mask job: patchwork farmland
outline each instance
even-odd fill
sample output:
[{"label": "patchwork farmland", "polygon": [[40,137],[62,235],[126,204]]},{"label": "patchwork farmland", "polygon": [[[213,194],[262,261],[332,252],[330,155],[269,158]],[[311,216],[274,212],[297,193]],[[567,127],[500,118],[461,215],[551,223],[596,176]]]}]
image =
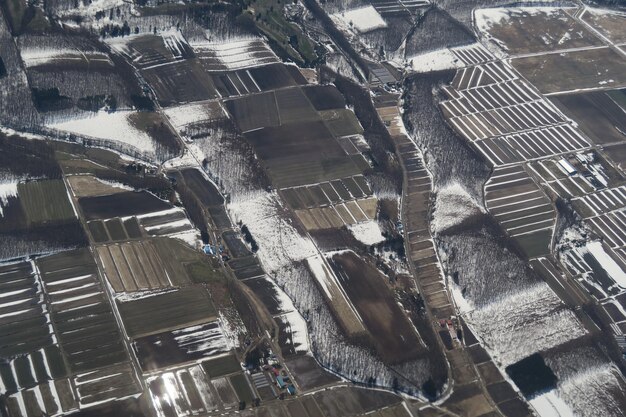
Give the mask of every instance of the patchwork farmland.
[{"label": "patchwork farmland", "polygon": [[498,67],[491,64],[484,64],[459,71],[451,87],[444,90],[450,99],[441,103],[442,110],[456,131],[469,140],[488,161],[495,166],[521,162],[588,148],[590,144],[555,107],[543,98],[526,82],[518,78],[512,68],[507,66]]},{"label": "patchwork farmland", "polygon": [[0,412],[8,417],[79,416],[157,416],[413,417],[417,416],[514,417],[568,415],[620,417],[626,407],[626,273],[626,188],[624,138],[624,13],[584,5],[478,5],[471,2],[404,0],[306,0],[302,3],[259,0],[246,4],[213,2],[10,0],[0,10],[0,203]]},{"label": "patchwork farmland", "polygon": [[[482,205],[497,223],[496,229],[487,221],[481,225],[480,214],[473,214],[477,224],[467,224],[458,231],[451,227],[442,233],[440,251],[444,257],[457,310],[469,322],[464,336],[477,335],[478,345],[468,340],[469,352],[476,364],[491,358],[521,388],[524,384],[514,369],[525,361],[509,366],[502,355],[517,350],[504,347],[508,339],[494,336],[510,326],[519,311],[507,313],[512,304],[528,310],[520,301],[535,297],[554,300],[562,322],[535,339],[539,345],[547,342],[555,329],[571,328],[568,338],[578,338],[571,344],[587,344],[584,331],[607,340],[602,343],[623,345],[625,318],[621,296],[624,290],[623,219],[622,129],[623,115],[620,71],[625,62],[622,48],[614,43],[620,36],[617,14],[605,10],[606,20],[596,8],[505,7],[473,10],[473,23],[491,58],[473,59],[460,52],[461,48],[449,49],[464,64],[439,91],[446,97],[438,104],[448,125],[467,142],[490,170],[486,180],[457,179],[469,192],[475,183],[483,187],[473,213],[479,213]],[[470,257],[469,265],[487,261],[479,252],[496,257],[498,252],[486,248],[501,235],[511,239],[512,260],[492,262],[507,264],[508,273],[519,275],[510,286],[491,283],[489,288],[502,288],[505,293],[495,297],[483,307],[471,293],[479,275],[498,276],[489,262],[483,267],[459,268],[459,257]],[[569,408],[583,410],[586,406],[558,393],[573,374],[560,373],[554,357],[575,349],[562,342],[547,349],[535,345],[521,356],[542,358],[558,380],[554,387],[544,389],[567,402]],[[610,383],[617,389],[607,397],[616,402],[625,401],[620,389],[624,380],[620,377]],[[522,392],[540,416],[546,411],[542,404],[522,388]],[[546,281],[531,289],[515,289],[523,275],[529,282]],[[515,272],[513,257],[527,262],[531,269],[523,273]],[[503,412],[508,413],[494,386],[487,390]],[[526,332],[518,328],[514,333],[522,332],[530,339],[543,332],[540,328]],[[603,376],[594,375],[579,384],[588,387]],[[479,243],[472,250],[468,251],[467,241],[475,239]],[[580,308],[591,308],[594,312],[580,314]],[[468,274],[477,274],[473,280],[466,280]]]}]

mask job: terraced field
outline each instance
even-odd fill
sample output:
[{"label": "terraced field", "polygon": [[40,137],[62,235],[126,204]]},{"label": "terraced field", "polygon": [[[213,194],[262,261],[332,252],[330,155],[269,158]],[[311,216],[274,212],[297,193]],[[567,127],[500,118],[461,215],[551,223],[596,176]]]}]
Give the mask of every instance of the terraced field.
[{"label": "terraced field", "polygon": [[509,167],[495,169],[485,187],[485,203],[487,208],[510,236],[518,243],[527,257],[532,258],[550,253],[553,232],[556,219],[556,214],[551,201],[540,188],[525,171],[523,166],[518,165]]},{"label": "terraced field", "polygon": [[[37,263],[50,305],[50,314],[61,349],[69,366],[69,371],[74,375],[73,382],[76,386],[78,398],[82,404],[94,403],[134,395],[140,391],[133,372],[129,357],[110,304],[102,288],[95,262],[88,250],[77,250],[41,258]],[[112,384],[110,389],[104,390],[102,379],[107,379],[104,385]]]},{"label": "terraced field", "polygon": [[456,131],[469,140],[488,161],[495,166],[532,160],[590,147],[586,139],[562,114],[554,105],[544,99],[526,82],[520,79],[512,68],[501,63],[480,65],[461,70],[457,74],[450,88],[444,89],[450,99],[441,103],[442,110]]}]

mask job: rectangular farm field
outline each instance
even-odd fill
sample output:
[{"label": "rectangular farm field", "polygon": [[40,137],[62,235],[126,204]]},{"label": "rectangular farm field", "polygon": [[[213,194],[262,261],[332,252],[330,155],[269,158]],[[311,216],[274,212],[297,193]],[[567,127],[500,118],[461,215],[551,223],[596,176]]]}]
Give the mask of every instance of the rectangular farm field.
[{"label": "rectangular farm field", "polygon": [[310,121],[318,120],[319,116],[308,99],[303,93],[301,88],[292,88],[275,91],[276,100],[280,116],[281,124],[294,123],[300,123]]},{"label": "rectangular farm field", "polygon": [[582,131],[592,139],[594,143],[602,145],[603,144],[626,141],[626,114],[622,108],[615,102],[607,92],[590,92],[581,94],[561,95],[553,97],[550,99],[566,114],[577,122]]},{"label": "rectangular farm field", "polygon": [[116,218],[105,221],[104,223],[107,229],[112,240],[126,240],[127,236],[122,223],[119,218]]},{"label": "rectangular farm field", "polygon": [[[191,326],[177,330],[169,331],[136,339],[133,343],[133,347],[137,355],[141,366],[144,371],[151,371],[177,364],[193,361],[218,355],[230,350],[227,342],[217,321],[204,324]],[[240,369],[237,363],[237,370]]]},{"label": "rectangular farm field", "polygon": [[331,265],[338,275],[345,278],[341,283],[342,287],[362,318],[365,325],[371,336],[374,347],[386,363],[402,362],[418,356],[424,350],[420,337],[395,299],[391,289],[385,283],[386,278],[374,267],[352,252],[339,255],[332,257]]},{"label": "rectangular farm field", "polygon": [[278,63],[249,69],[251,76],[262,91],[266,91],[291,86],[296,86],[297,84],[290,72],[283,63]]},{"label": "rectangular farm field", "polygon": [[261,129],[246,133],[246,138],[254,147],[258,157],[263,161],[275,186],[280,188],[315,183],[362,173],[334,139],[329,131],[321,121],[309,122]]},{"label": "rectangular farm field", "polygon": [[610,159],[621,169],[626,168],[626,143],[621,143],[621,144],[605,147],[604,151],[608,157]]},{"label": "rectangular farm field", "polygon": [[246,132],[269,126],[279,126],[281,122],[279,115],[274,92],[268,92],[268,93],[253,95],[226,101],[225,106],[234,119],[237,125],[242,132]]},{"label": "rectangular farm field", "polygon": [[224,200],[217,188],[209,181],[205,177],[198,169],[186,169],[181,171],[181,173],[184,179],[185,183],[202,203],[203,205],[208,206],[223,205]]},{"label": "rectangular farm field", "polygon": [[226,375],[241,371],[241,366],[235,355],[227,355],[205,361],[200,364],[206,373],[211,378],[217,378]]},{"label": "rectangular farm field", "polygon": [[96,243],[100,243],[108,241],[110,239],[108,235],[107,230],[104,225],[103,221],[92,221],[87,223],[87,225],[93,239]]},{"label": "rectangular farm field", "polygon": [[237,234],[233,231],[226,231],[221,235],[225,243],[231,253],[232,257],[237,258],[244,257],[250,255],[251,253],[250,251]]},{"label": "rectangular farm field", "polygon": [[512,59],[512,64],[521,74],[544,94],[549,93],[566,92],[585,88],[612,87],[618,87],[626,85],[626,73],[624,69],[626,65],[626,59],[609,47],[594,49]]},{"label": "rectangular farm field", "polygon": [[169,204],[150,193],[146,191],[134,192],[130,191],[111,195],[92,197],[84,197],[79,199],[79,203],[87,220],[104,219],[129,216],[165,210],[171,208]]},{"label": "rectangular farm field", "polygon": [[339,137],[355,135],[363,133],[363,129],[352,110],[346,109],[340,109],[336,110],[328,110],[321,113],[323,119],[326,125],[335,137]]},{"label": "rectangular farm field", "polygon": [[244,402],[247,404],[251,404],[255,396],[252,392],[247,378],[242,372],[238,374],[230,377],[230,381],[232,386],[236,393],[239,400]]},{"label": "rectangular farm field", "polygon": [[195,58],[190,60],[178,61],[166,65],[150,68],[141,71],[143,76],[154,89],[160,104],[163,106],[167,106],[178,103],[183,103],[195,101],[206,100],[217,97],[217,91],[210,76],[204,70],[200,64]]},{"label": "rectangular farm field", "polygon": [[346,104],[344,97],[334,85],[317,85],[315,86],[308,86],[303,88],[302,90],[316,110],[321,111],[335,109],[344,109]]},{"label": "rectangular farm field", "polygon": [[206,323],[215,317],[216,311],[207,291],[200,287],[186,287],[179,290],[158,295],[125,302],[118,302],[119,311],[128,335],[132,338],[136,338],[201,323]]},{"label": "rectangular farm field", "polygon": [[35,224],[46,223],[63,222],[75,218],[74,212],[69,200],[67,191],[65,185],[62,180],[41,180],[37,181],[22,182],[18,184],[18,193],[26,214],[28,221]]},{"label": "rectangular farm field", "polygon": [[238,279],[244,279],[261,276],[264,272],[257,258],[253,255],[247,257],[234,259],[229,261],[228,264],[233,271],[235,275]]}]

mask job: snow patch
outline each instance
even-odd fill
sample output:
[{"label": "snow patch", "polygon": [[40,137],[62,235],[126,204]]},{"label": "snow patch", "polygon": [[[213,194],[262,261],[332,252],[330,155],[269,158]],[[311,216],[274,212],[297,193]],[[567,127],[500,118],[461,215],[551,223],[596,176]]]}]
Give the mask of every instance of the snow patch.
[{"label": "snow patch", "polygon": [[297,353],[305,353],[309,352],[309,346],[307,326],[306,322],[297,310],[282,315],[276,318],[285,324],[285,330],[288,334],[290,340],[286,343],[292,345]]},{"label": "snow patch", "polygon": [[364,244],[370,246],[384,241],[385,237],[383,236],[379,225],[377,221],[373,220],[370,220],[365,222],[359,223],[352,225],[348,225],[347,227],[355,238]]},{"label": "snow patch", "polygon": [[17,186],[21,179],[17,177],[10,173],[0,173],[0,217],[4,216],[3,215],[3,207],[7,205],[9,197],[17,197]]},{"label": "snow patch", "polygon": [[190,104],[172,107],[165,109],[164,112],[167,116],[174,127],[179,130],[183,127],[192,123],[224,117],[226,116],[221,106],[219,106],[220,112],[216,114],[215,109],[205,103],[198,104]]},{"label": "snow patch", "polygon": [[328,300],[332,300],[333,298],[331,287],[336,287],[336,282],[331,282],[333,279],[333,275],[332,271],[327,268],[325,263],[323,259],[320,255],[316,255],[311,257],[306,260],[307,264],[315,278],[318,283],[326,295]]},{"label": "snow patch", "polygon": [[540,395],[530,400],[530,403],[537,412],[540,417],[574,417],[574,414],[572,410],[557,394],[554,389],[548,392]]},{"label": "snow patch", "polygon": [[113,112],[99,111],[91,117],[70,120],[57,123],[52,123],[48,127],[73,133],[127,144],[132,146],[140,151],[151,153],[155,153],[155,145],[149,135],[142,131],[134,127],[128,118],[133,112],[127,111],[119,111]]},{"label": "snow patch", "polygon": [[332,15],[346,25],[355,29],[361,33],[366,33],[378,29],[387,27],[387,24],[381,16],[372,5],[368,6],[349,10]]},{"label": "snow patch", "polygon": [[587,243],[586,248],[588,251],[598,262],[607,273],[616,283],[619,286],[626,289],[626,274],[613,258],[605,251],[600,241],[595,241],[593,242]]},{"label": "snow patch", "polygon": [[293,261],[300,261],[318,252],[310,239],[299,234],[297,230],[293,227],[287,213],[280,203],[276,194],[261,191],[257,191],[234,198],[228,206],[232,216],[236,221],[240,221],[248,227],[259,247],[257,254],[268,272],[278,270],[283,267],[289,267]]},{"label": "snow patch", "polygon": [[447,48],[437,50],[418,55],[408,58],[412,71],[419,73],[425,73],[444,70],[455,69],[463,67],[463,63]]},{"label": "snow patch", "polygon": [[454,301],[460,313],[463,314],[473,310],[475,307],[471,301],[464,297],[463,293],[460,287],[453,282],[450,281],[449,284]]},{"label": "snow patch", "polygon": [[[31,67],[41,65],[52,62],[56,60],[74,60],[78,61],[87,60],[87,56],[81,51],[76,49],[62,48],[32,47],[22,48],[20,54],[26,67]],[[111,62],[107,55],[101,52],[87,51],[89,61],[94,60]]]}]

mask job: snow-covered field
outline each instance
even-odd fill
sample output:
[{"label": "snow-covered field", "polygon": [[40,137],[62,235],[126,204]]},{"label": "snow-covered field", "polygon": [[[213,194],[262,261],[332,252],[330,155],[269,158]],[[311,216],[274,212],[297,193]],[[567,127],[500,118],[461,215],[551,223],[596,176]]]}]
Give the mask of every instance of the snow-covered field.
[{"label": "snow-covered field", "polygon": [[[567,352],[550,355],[544,360],[558,378],[557,387],[532,401],[531,402],[540,413],[540,417],[569,417],[573,415],[577,417],[592,417],[601,416],[612,417],[623,416],[626,398],[624,381],[619,372],[597,349],[589,347],[581,347]],[[551,402],[552,408],[546,402]]]},{"label": "snow-covered field", "polygon": [[207,69],[216,69],[223,70],[220,67],[214,68],[214,66],[219,65],[223,66],[229,70],[236,70],[255,67],[279,61],[277,57],[265,42],[258,38],[256,39],[239,39],[222,42],[196,42],[191,45],[208,64]]},{"label": "snow-covered field", "polygon": [[[21,50],[21,56],[26,67],[33,67],[39,65],[51,63],[57,60],[70,61],[70,60],[81,61],[86,59],[85,55],[80,51],[68,49],[51,49],[42,47],[40,48],[30,48]],[[105,62],[113,65],[107,55],[103,53],[93,53],[89,52],[89,59],[91,61],[96,60]]]},{"label": "snow-covered field", "polygon": [[506,367],[536,352],[547,350],[584,335],[586,331],[571,310],[567,308],[545,282],[540,282],[532,287],[496,301],[484,307],[474,310],[467,314],[467,320],[479,338],[484,342],[484,346],[501,366]]},{"label": "snow-covered field", "polygon": [[14,175],[9,172],[0,171],[0,218],[3,214],[3,206],[7,206],[9,197],[17,197],[17,186],[21,179]]},{"label": "snow-covered field", "polygon": [[529,16],[536,16],[545,15],[547,19],[552,18],[556,18],[562,12],[563,8],[549,7],[522,7],[520,8],[493,8],[477,9],[475,12],[475,23],[477,28],[484,33],[488,33],[491,28],[498,25],[504,25],[513,18],[521,17],[522,15]]},{"label": "snow-covered field", "polygon": [[614,281],[617,285],[623,289],[626,289],[626,274],[613,258],[604,250],[602,242],[598,241],[588,242],[584,249],[589,252],[598,262],[607,273]]},{"label": "snow-covered field", "polygon": [[372,5],[367,6],[336,13],[332,16],[337,20],[343,23],[343,25],[353,28],[360,33],[364,33],[378,29],[387,27],[387,23],[385,21]]},{"label": "snow-covered field", "polygon": [[429,72],[461,68],[464,64],[447,48],[437,50],[428,52],[422,54],[409,57],[407,59],[410,65],[410,69],[414,72],[419,73],[425,73]]},{"label": "snow-covered field", "polygon": [[258,191],[244,196],[234,197],[228,207],[234,220],[243,222],[249,229],[260,247],[257,253],[268,273],[288,266],[293,262],[301,261],[317,253],[315,246],[311,240],[299,234],[285,217],[284,209],[278,199],[277,194]]},{"label": "snow-covered field", "polygon": [[93,113],[93,117],[87,117],[78,119],[74,119],[50,124],[48,127],[81,135],[119,142],[133,147],[140,152],[151,154],[155,153],[155,145],[149,135],[142,131],[134,127],[128,118],[133,112],[121,111],[112,112],[101,111]]},{"label": "snow-covered field", "polygon": [[219,103],[210,104],[208,103],[193,103],[179,106],[170,107],[164,110],[172,125],[178,130],[179,130],[190,124],[213,119],[227,117],[223,109]]},{"label": "snow-covered field", "polygon": [[307,326],[306,322],[298,311],[294,310],[277,317],[276,319],[284,324],[286,328],[285,331],[288,335],[289,340],[285,341],[292,345],[296,353],[305,353],[309,352],[309,346]]},{"label": "snow-covered field", "polygon": [[107,11],[116,9],[127,4],[126,0],[93,0],[89,2],[83,2],[81,1],[73,3],[78,7],[67,10],[67,14],[79,14],[88,17],[94,16],[96,12],[101,11]]},{"label": "snow-covered field", "polygon": [[172,335],[174,340],[180,349],[185,351],[188,354],[199,352],[204,356],[212,356],[220,353],[227,352],[230,348],[223,334],[220,325],[208,324],[198,325],[172,331]]},{"label": "snow-covered field", "polygon": [[538,417],[575,417],[572,410],[557,394],[554,389],[551,391],[541,394],[533,398],[530,403],[540,416]]},{"label": "snow-covered field", "polygon": [[503,51],[516,53],[523,52],[536,52],[544,48],[553,49],[563,49],[598,44],[589,34],[585,33],[583,26],[577,24],[567,13],[565,7],[548,7],[544,6],[534,7],[495,8],[477,9],[475,13],[475,25],[481,36],[490,41],[485,46],[497,45]]},{"label": "snow-covered field", "polygon": [[379,224],[376,220],[370,220],[368,221],[347,226],[350,231],[355,238],[364,244],[370,246],[381,242],[385,240],[385,238],[382,234]]}]

